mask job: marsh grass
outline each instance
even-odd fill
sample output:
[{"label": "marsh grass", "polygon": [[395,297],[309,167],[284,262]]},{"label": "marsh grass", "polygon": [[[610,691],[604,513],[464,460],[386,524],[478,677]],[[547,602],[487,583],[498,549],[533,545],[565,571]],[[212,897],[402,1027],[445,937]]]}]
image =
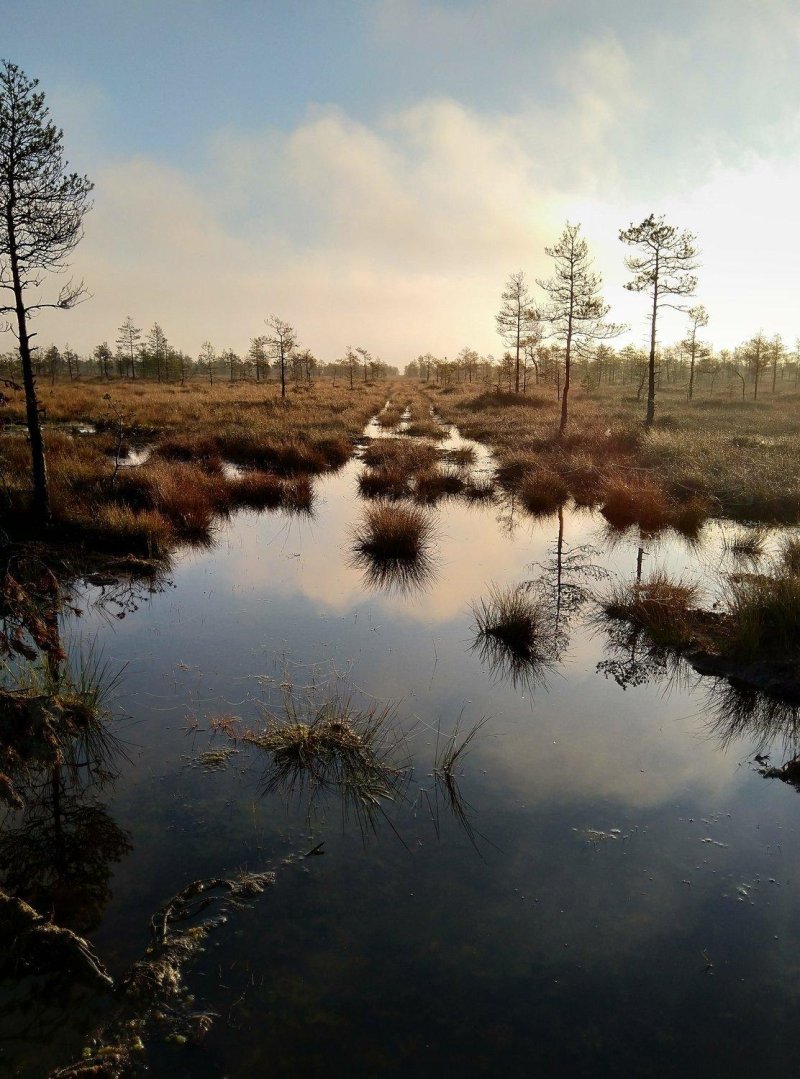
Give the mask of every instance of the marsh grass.
[{"label": "marsh grass", "polygon": [[537,469],[526,474],[519,484],[518,489],[521,502],[527,511],[534,516],[550,514],[554,512],[569,499],[569,489],[562,477],[557,472],[541,469]]},{"label": "marsh grass", "polygon": [[414,438],[424,438],[436,440],[442,440],[446,438],[448,434],[447,430],[439,423],[432,419],[419,419],[410,421],[405,429],[407,435]]},{"label": "marsh grass", "polygon": [[373,830],[379,817],[386,818],[386,805],[401,799],[409,776],[408,763],[399,759],[402,742],[398,735],[393,706],[374,706],[361,710],[353,708],[350,698],[331,695],[320,703],[289,692],[284,697],[284,714],[267,713],[265,728],[259,732],[248,732],[242,739],[263,751],[269,757],[263,779],[265,793],[278,791],[305,802],[309,815],[322,796],[332,795],[340,802],[343,822],[354,819],[364,831]]},{"label": "marsh grass", "polygon": [[302,476],[287,478],[272,473],[260,471],[248,471],[229,481],[230,501],[232,505],[251,508],[256,510],[282,508],[300,513],[310,513],[313,505],[313,485],[308,476]]},{"label": "marsh grass", "polygon": [[115,667],[94,647],[72,649],[64,662],[55,663],[45,658],[30,662],[13,664],[6,668],[0,692],[0,725],[3,729],[0,744],[0,799],[18,809],[24,802],[23,794],[32,773],[41,768],[66,767],[75,777],[82,768],[91,770],[97,779],[104,780],[110,777],[112,761],[124,753],[121,745],[109,728],[110,708],[123,677],[124,667]]},{"label": "marsh grass", "polygon": [[788,573],[796,576],[800,576],[800,537],[790,537],[785,540],[780,551],[780,559],[784,570]]},{"label": "marsh grass", "polygon": [[437,836],[440,837],[440,804],[444,805],[463,830],[475,850],[479,853],[478,838],[485,839],[475,828],[471,819],[473,809],[462,793],[459,781],[462,776],[463,762],[473,748],[473,743],[482,727],[488,722],[489,717],[483,717],[462,734],[460,716],[459,716],[449,734],[443,737],[441,727],[437,726],[433,774],[434,782],[434,802],[425,791]]},{"label": "marsh grass", "polygon": [[463,497],[469,502],[477,503],[493,501],[495,497],[495,486],[491,476],[474,476],[466,481],[462,493]]},{"label": "marsh grass", "polygon": [[456,496],[463,492],[465,485],[465,481],[457,471],[439,468],[427,468],[416,473],[414,485],[414,498],[425,505],[435,504],[443,499]]},{"label": "marsh grass", "polygon": [[732,535],[725,535],[723,539],[723,547],[733,558],[753,562],[760,560],[764,556],[767,537],[765,529],[757,528],[737,532]]},{"label": "marsh grass", "polygon": [[606,615],[623,620],[638,629],[645,631],[652,642],[659,647],[682,649],[695,643],[697,634],[696,605],[699,593],[697,585],[682,579],[673,580],[663,571],[656,571],[644,581],[614,585],[603,605]]},{"label": "marsh grass", "polygon": [[[533,398],[487,392],[483,386],[461,385],[445,396],[430,388],[426,393],[447,422],[456,424],[465,435],[491,444],[500,462],[499,481],[514,485],[531,466],[545,467],[561,473],[577,503],[593,504],[599,500],[599,486],[622,481],[629,489],[639,487],[630,474],[642,471],[658,493],[630,491],[642,501],[642,523],[655,512],[662,521],[666,515],[655,504],[666,499],[676,507],[692,499],[695,519],[702,509],[709,515],[769,523],[800,522],[800,431],[794,394],[783,392],[769,400],[741,402],[721,395],[688,403],[680,388],[661,388],[656,414],[671,418],[648,432],[642,428],[641,403],[619,386],[588,392],[577,386],[573,393],[570,422],[565,438],[557,439],[558,403],[554,397],[538,400],[536,410],[529,407]],[[570,460],[580,461],[580,474],[570,478]],[[626,515],[637,516],[630,500]]]},{"label": "marsh grass", "polygon": [[[45,436],[54,524],[47,541],[60,545],[88,544],[96,548],[150,556],[163,555],[179,543],[209,543],[216,518],[227,514],[236,504],[270,508],[276,503],[291,509],[308,510],[308,477],[341,467],[349,458],[365,423],[385,399],[386,387],[356,387],[352,393],[326,383],[280,401],[273,385],[236,384],[211,387],[198,383],[186,387],[82,382],[41,388],[41,403],[47,414]],[[20,540],[39,535],[33,516],[30,483],[30,453],[26,437],[18,428],[0,433],[0,525]],[[107,393],[112,393],[117,410],[126,417],[126,439],[153,443],[149,459],[138,467],[117,469],[113,461],[118,443],[109,425]],[[289,481],[281,487],[269,480],[228,481],[223,472],[223,459],[237,463],[252,472],[271,473]],[[12,394],[0,406],[0,421],[22,422],[25,406],[20,394]],[[63,425],[94,424],[98,433],[73,437]]]},{"label": "marsh grass", "polygon": [[728,616],[729,650],[745,659],[763,656],[797,656],[800,652],[800,577],[779,562],[773,567],[773,574],[736,574],[729,577],[724,596],[724,605]]},{"label": "marsh grass", "polygon": [[361,554],[371,559],[403,563],[413,563],[428,552],[433,539],[434,531],[432,519],[420,508],[412,505],[398,505],[380,503],[367,509],[360,524],[352,534],[353,554]]},{"label": "marsh grass", "polygon": [[403,462],[396,461],[363,471],[358,478],[358,487],[362,497],[375,499],[379,498],[400,499],[409,497],[412,492],[412,484],[413,474],[412,469]]},{"label": "marsh grass", "polygon": [[511,587],[492,586],[487,596],[472,604],[476,633],[472,646],[482,662],[488,667],[493,678],[499,681],[509,680],[514,688],[521,688],[532,694],[536,689],[546,686],[547,673],[552,667],[552,644],[547,635],[547,609],[541,597],[523,586]]}]

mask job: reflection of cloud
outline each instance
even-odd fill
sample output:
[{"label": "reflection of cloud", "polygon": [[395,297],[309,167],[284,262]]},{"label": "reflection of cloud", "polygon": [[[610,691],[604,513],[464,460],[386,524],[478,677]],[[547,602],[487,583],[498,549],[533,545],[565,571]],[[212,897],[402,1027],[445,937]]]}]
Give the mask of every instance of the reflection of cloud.
[{"label": "reflection of cloud", "polygon": [[[244,573],[251,585],[262,585],[282,594],[300,594],[339,613],[364,600],[362,571],[352,564],[352,526],[363,504],[355,497],[355,463],[337,475],[317,481],[316,520],[306,528],[291,532],[291,540],[287,540],[286,523],[280,516],[266,515],[252,519],[252,527],[237,528],[236,536],[241,548],[230,562],[226,561],[224,570],[235,581]],[[442,511],[437,529],[438,552],[435,578],[426,584],[426,590],[411,597],[383,592],[374,596],[382,611],[422,624],[444,624],[465,614],[469,597],[481,594],[489,580],[520,580],[531,562],[544,557],[553,539],[553,522],[525,523],[512,536],[499,532],[494,506],[467,506],[452,500]],[[267,548],[286,549],[285,567],[276,575],[274,564],[262,556]],[[570,526],[577,541],[594,527],[589,516],[580,516]]]}]

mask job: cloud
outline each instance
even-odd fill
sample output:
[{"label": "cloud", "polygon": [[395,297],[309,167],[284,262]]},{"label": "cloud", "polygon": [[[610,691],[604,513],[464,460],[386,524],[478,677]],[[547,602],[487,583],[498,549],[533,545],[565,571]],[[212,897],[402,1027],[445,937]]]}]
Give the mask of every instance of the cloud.
[{"label": "cloud", "polygon": [[[543,249],[556,238],[565,220],[581,221],[603,276],[615,319],[631,323],[633,340],[641,340],[645,305],[621,287],[626,279],[618,229],[654,211],[697,233],[703,253],[699,297],[710,309],[714,341],[730,346],[762,325],[793,340],[792,254],[800,237],[793,200],[799,174],[797,120],[774,123],[764,149],[729,158],[727,106],[721,105],[719,137],[694,154],[706,125],[708,80],[696,54],[712,26],[710,6],[682,38],[669,26],[657,27],[634,48],[624,26],[579,36],[545,63],[549,87],[535,98],[522,94],[515,109],[478,108],[444,95],[381,108],[367,121],[333,105],[310,106],[302,119],[285,130],[226,127],[208,135],[205,152],[178,168],[149,157],[105,159],[94,171],[96,203],[74,263],[95,297],[69,316],[43,316],[41,339],[68,340],[82,352],[114,335],[128,312],[145,327],[159,320],[175,345],[195,354],[204,339],[242,351],[273,311],[295,324],[302,340],[323,360],[334,359],[349,344],[362,343],[389,363],[403,364],[424,350],[452,356],[467,342],[483,352],[500,352],[493,319],[507,274],[523,268],[531,280],[550,273]],[[396,0],[381,7],[377,26],[386,46],[410,36],[419,6],[412,0]],[[419,47],[430,51],[440,33],[470,48],[476,31],[451,8],[425,5],[436,29]],[[501,32],[486,30],[490,57],[526,18],[530,23],[530,5],[511,3]],[[783,4],[774,4],[767,21],[791,39],[796,21]],[[749,78],[740,35],[730,29],[745,84]],[[536,5],[543,20],[561,18],[559,5]],[[678,317],[664,320],[667,340],[684,331]],[[739,0],[746,25],[759,21],[754,6]],[[683,108],[697,91],[695,113],[680,115],[670,94]],[[731,61],[715,54],[708,63],[726,73]],[[494,3],[472,4],[477,14],[497,12]],[[680,123],[684,145],[674,144]],[[786,45],[777,49],[780,68]]]}]

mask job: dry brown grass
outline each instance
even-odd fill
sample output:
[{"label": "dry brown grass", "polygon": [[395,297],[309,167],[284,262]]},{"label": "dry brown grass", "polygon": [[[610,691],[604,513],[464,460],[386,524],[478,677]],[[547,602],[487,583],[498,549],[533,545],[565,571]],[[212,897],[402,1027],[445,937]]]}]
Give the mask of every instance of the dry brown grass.
[{"label": "dry brown grass", "polygon": [[[77,383],[40,388],[46,419],[45,438],[54,522],[52,542],[80,543],[140,553],[162,554],[179,541],[207,542],[215,518],[238,506],[308,509],[312,500],[309,476],[340,467],[351,455],[366,422],[386,401],[386,386],[357,386],[353,392],[326,382],[301,393],[292,390],[282,403],[273,386],[238,384],[171,386],[136,383]],[[0,434],[0,525],[20,536],[32,534],[29,448],[23,432],[10,429]],[[140,467],[121,469],[114,479],[114,459],[120,416],[125,442],[155,442],[150,458]],[[0,423],[24,420],[22,394],[13,394],[0,407]],[[246,476],[229,481],[221,468],[225,459],[247,467]],[[63,424],[96,424],[98,434],[74,435]],[[114,413],[110,411],[106,393],[112,396]]]},{"label": "dry brown grass", "polygon": [[[687,402],[683,388],[662,387],[657,398],[657,426],[648,432],[642,426],[643,405],[627,387],[617,386],[589,393],[576,384],[571,400],[570,423],[564,438],[557,438],[559,405],[554,392],[548,398],[540,388],[523,398],[513,394],[497,394],[478,385],[462,384],[444,394],[432,386],[423,391],[444,419],[457,425],[465,435],[489,443],[497,453],[499,481],[513,490],[534,467],[550,469],[563,477],[577,503],[592,505],[619,483],[628,490],[611,499],[633,519],[662,517],[661,527],[678,523],[696,528],[701,517],[711,514],[767,522],[800,522],[800,426],[796,395],[786,392],[755,402],[720,395]],[[659,514],[657,503],[665,500],[673,509]],[[640,495],[643,503],[639,514],[630,504]],[[648,482],[631,481],[631,475],[641,471]],[[675,506],[686,505],[682,514]]]},{"label": "dry brown grass", "polygon": [[354,551],[373,559],[396,560],[413,562],[428,552],[433,536],[433,522],[421,508],[414,506],[404,506],[382,503],[367,509],[363,519],[353,536]]}]

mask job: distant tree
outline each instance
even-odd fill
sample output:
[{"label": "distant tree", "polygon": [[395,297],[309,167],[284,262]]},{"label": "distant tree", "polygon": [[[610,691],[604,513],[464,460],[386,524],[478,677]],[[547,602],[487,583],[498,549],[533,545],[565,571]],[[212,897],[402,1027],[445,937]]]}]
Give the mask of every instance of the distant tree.
[{"label": "distant tree", "polygon": [[130,315],[125,320],[118,330],[118,336],[116,340],[116,344],[119,350],[126,358],[129,374],[132,380],[135,380],[135,361],[139,352],[142,330],[135,326]]},{"label": "distant tree", "polygon": [[346,352],[342,362],[348,371],[351,391],[354,389],[354,374],[360,363],[360,359],[356,352],[351,346],[347,346]]},{"label": "distant tree", "polygon": [[241,362],[240,357],[232,348],[223,351],[220,358],[224,364],[228,367],[229,375],[229,382],[232,383],[236,380],[236,371]]},{"label": "distant tree", "polygon": [[587,242],[580,232],[580,226],[567,223],[555,246],[545,248],[545,253],[555,261],[555,273],[550,279],[536,281],[549,298],[541,317],[551,327],[551,334],[564,343],[565,373],[562,395],[559,434],[564,434],[568,421],[568,403],[571,379],[571,365],[573,349],[585,351],[593,342],[618,336],[626,328],[604,321],[610,309],[601,299],[602,278],[593,270]]},{"label": "distant tree", "polygon": [[108,343],[104,341],[96,346],[93,352],[94,357],[97,362],[100,375],[107,380],[109,379],[109,365],[112,359],[113,355]]},{"label": "distant tree", "polygon": [[689,356],[690,367],[688,389],[688,399],[692,401],[696,362],[706,356],[708,351],[707,346],[698,340],[698,330],[708,325],[709,317],[705,307],[701,305],[695,305],[688,310],[690,322],[689,334],[685,343]]},{"label": "distant tree", "polygon": [[683,306],[670,302],[670,298],[692,296],[698,282],[693,272],[697,267],[698,252],[695,235],[685,230],[680,232],[675,226],[667,224],[663,216],[656,217],[652,214],[639,224],[620,231],[619,236],[623,243],[639,249],[640,254],[626,256],[625,265],[634,276],[624,287],[630,291],[650,293],[652,298],[650,321],[650,345],[648,367],[648,389],[645,426],[652,426],[655,410],[657,319],[662,308],[671,307],[684,310]]},{"label": "distant tree", "polygon": [[520,358],[525,339],[533,329],[539,318],[529,293],[524,272],[511,273],[501,296],[501,307],[496,316],[497,331],[507,346],[514,351],[514,378],[515,392],[520,392]]},{"label": "distant tree", "polygon": [[261,382],[261,375],[262,369],[269,369],[269,362],[267,352],[267,337],[263,335],[252,337],[248,352],[248,357],[254,366],[257,382]]},{"label": "distant tree", "polygon": [[361,358],[363,369],[364,382],[368,382],[368,368],[372,358],[370,353],[365,347],[357,347],[355,351]]},{"label": "distant tree", "polygon": [[73,381],[76,377],[78,373],[78,355],[67,345],[64,350],[63,355],[63,360],[67,367],[69,379]]},{"label": "distant tree", "polygon": [[279,367],[282,400],[286,395],[286,367],[287,361],[297,345],[297,335],[295,329],[288,323],[273,314],[265,321],[270,331],[266,339],[267,346],[271,349],[274,357]]},{"label": "distant tree", "polygon": [[151,359],[155,364],[157,380],[160,384],[162,380],[162,375],[165,371],[168,348],[168,342],[165,333],[158,323],[154,323],[152,328],[147,337],[147,347],[148,353]]},{"label": "distant tree", "polygon": [[783,362],[785,351],[782,339],[780,335],[775,335],[769,347],[772,371],[772,379],[771,390],[773,394],[776,392],[776,384],[778,367]]},{"label": "distant tree", "polygon": [[48,272],[64,272],[68,258],[82,237],[82,221],[89,208],[90,180],[75,173],[68,173],[63,148],[63,133],[51,123],[42,92],[36,92],[37,80],[28,78],[16,65],[4,60],[0,66],[0,271],[0,315],[13,315],[22,369],[31,457],[34,512],[39,523],[47,523],[51,517],[45,452],[32,359],[29,319],[44,308],[69,310],[86,295],[83,283],[66,282],[52,301],[41,299],[39,290]]},{"label": "distant tree", "polygon": [[60,351],[56,345],[52,345],[45,351],[44,358],[45,365],[49,375],[51,384],[55,383],[56,374],[62,365],[62,357]]},{"label": "distant tree", "polygon": [[747,368],[752,375],[754,388],[753,399],[757,400],[761,374],[766,371],[770,364],[769,346],[763,333],[760,329],[743,347],[743,355]]},{"label": "distant tree", "polygon": [[298,376],[302,378],[310,385],[312,381],[312,375],[318,365],[317,359],[309,349],[305,349],[296,353],[296,360],[298,367]]},{"label": "distant tree", "polygon": [[198,359],[199,366],[208,372],[209,380],[210,384],[213,385],[214,368],[216,361],[216,353],[213,345],[208,341],[203,341]]}]

